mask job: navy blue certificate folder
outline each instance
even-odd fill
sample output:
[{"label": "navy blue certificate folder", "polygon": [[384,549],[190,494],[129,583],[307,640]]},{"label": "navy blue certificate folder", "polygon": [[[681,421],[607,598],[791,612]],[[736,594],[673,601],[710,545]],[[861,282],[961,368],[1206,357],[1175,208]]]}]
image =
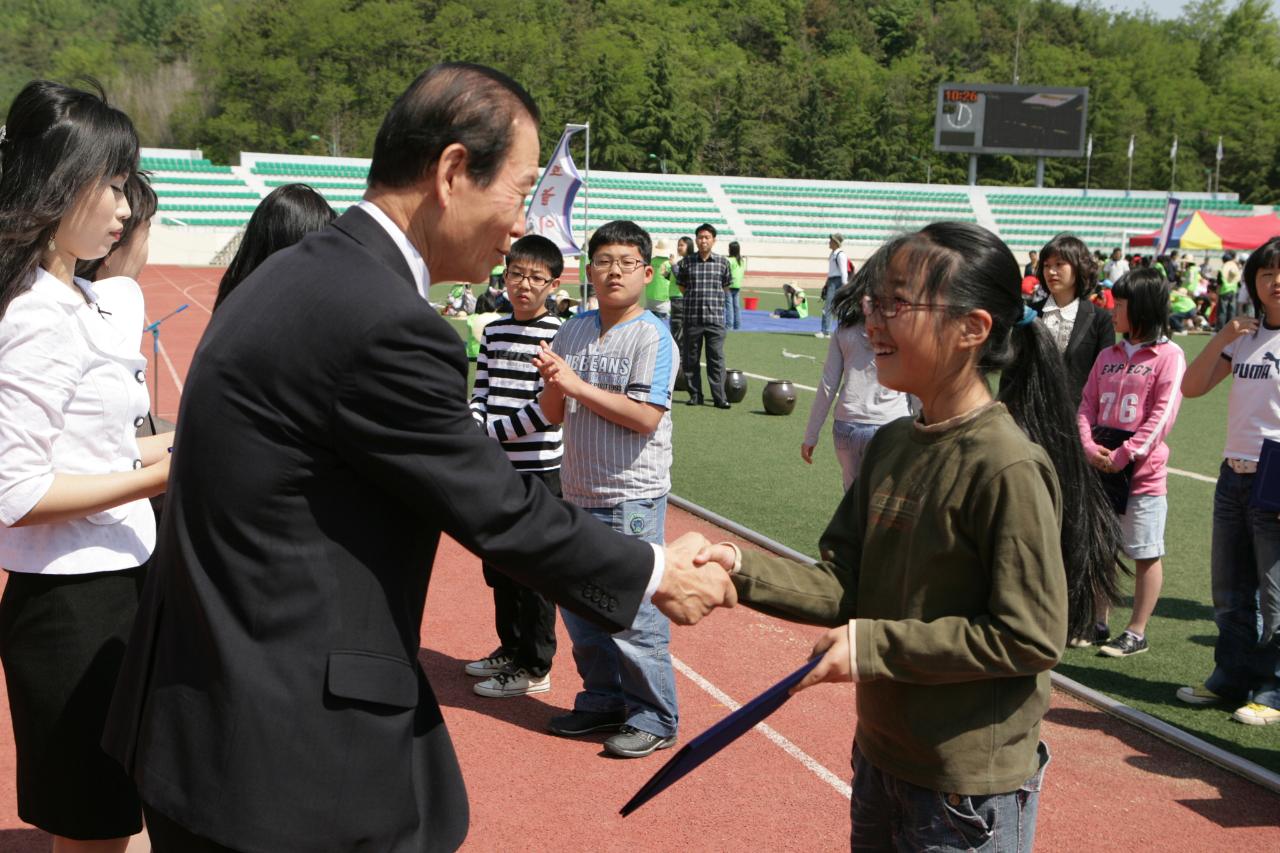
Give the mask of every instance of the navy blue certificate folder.
[{"label": "navy blue certificate folder", "polygon": [[1254,507],[1268,511],[1280,512],[1280,442],[1269,439],[1264,439],[1262,446],[1256,475],[1252,486],[1251,503]]},{"label": "navy blue certificate folder", "polygon": [[787,701],[790,689],[799,683],[821,658],[815,657],[779,682],[684,745],[667,763],[663,765],[619,811],[624,818],[656,795],[689,773],[770,715]]}]

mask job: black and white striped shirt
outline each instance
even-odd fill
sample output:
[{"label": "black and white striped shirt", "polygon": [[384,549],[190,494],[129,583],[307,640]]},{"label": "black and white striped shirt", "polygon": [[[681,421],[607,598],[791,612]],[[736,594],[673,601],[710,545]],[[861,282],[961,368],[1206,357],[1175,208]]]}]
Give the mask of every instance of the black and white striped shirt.
[{"label": "black and white striped shirt", "polygon": [[561,325],[560,319],[549,313],[529,321],[518,321],[512,315],[494,321],[483,328],[470,407],[474,418],[486,431],[489,436],[498,440],[516,469],[522,471],[546,471],[560,468],[562,454],[561,427],[547,422],[538,400],[543,384],[539,373],[530,360],[539,352],[539,341],[552,341]]}]

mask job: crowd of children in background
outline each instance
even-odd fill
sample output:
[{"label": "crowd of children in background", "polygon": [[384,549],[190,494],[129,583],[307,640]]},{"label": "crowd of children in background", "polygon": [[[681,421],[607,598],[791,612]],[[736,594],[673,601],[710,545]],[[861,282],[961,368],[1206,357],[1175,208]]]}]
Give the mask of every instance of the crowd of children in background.
[{"label": "crowd of children in background", "polygon": [[[1170,283],[1170,334],[1210,333],[1220,330],[1238,314],[1251,315],[1253,310],[1247,291],[1241,288],[1243,266],[1236,250],[1226,250],[1218,257],[1199,259],[1195,253],[1176,249],[1157,255],[1134,254],[1126,257],[1118,246],[1108,256],[1100,252],[1094,253],[1095,262],[1101,270],[1097,288],[1088,296],[1094,303],[1109,310],[1115,305],[1111,289],[1129,270],[1154,269]],[[1034,259],[1023,279],[1024,300],[1030,302],[1043,300],[1047,295],[1032,271]]]},{"label": "crowd of children in background", "polygon": [[[970,810],[1014,849],[1028,849],[1048,749],[1037,741],[1049,670],[1067,645],[1119,659],[1144,653],[1163,582],[1170,432],[1184,394],[1197,397],[1233,373],[1226,454],[1214,504],[1211,586],[1218,629],[1214,669],[1202,684],[1178,689],[1176,698],[1192,705],[1228,704],[1237,721],[1258,726],[1280,721],[1280,521],[1251,498],[1263,438],[1280,440],[1280,238],[1257,250],[1244,268],[1231,251],[1210,265],[1177,250],[1155,256],[1094,253],[1076,236],[1061,233],[1028,259],[1018,291],[1018,263],[998,239],[975,226],[941,222],[888,243],[855,275],[835,234],[823,306],[830,349],[800,451],[811,464],[822,424],[835,405],[833,443],[847,494],[821,541],[825,561],[813,569],[716,545],[705,553],[733,573],[741,602],[784,617],[834,626],[814,649],[823,659],[801,686],[821,680],[859,680],[852,833],[863,841],[902,834],[879,817],[888,809],[910,816],[912,843],[930,844],[936,808]],[[691,247],[670,258],[633,222],[603,225],[592,237],[584,265],[599,310],[564,311],[560,253],[540,236],[514,243],[503,280],[514,305],[480,332],[473,411],[517,465],[622,532],[662,542],[671,460],[671,394],[680,355],[669,331],[682,314],[672,283]],[[640,758],[675,744],[679,714],[665,618],[656,613],[612,637],[562,610],[582,686],[570,711],[549,721],[551,731],[567,738],[607,731],[606,753]],[[555,617],[550,604],[486,571],[494,592],[499,648],[465,667],[483,696],[516,696],[548,690]],[[1121,557],[1133,562],[1133,606],[1122,631],[1110,631]],[[1190,369],[1171,335],[1220,329]],[[930,708],[970,721],[966,735],[942,742],[932,732]],[[1017,697],[992,710],[987,683],[1018,683]],[[783,288],[789,317],[808,313],[804,292],[789,283]],[[965,599],[965,589],[1012,590],[1007,597]],[[725,293],[726,326],[734,328],[737,288]],[[744,262],[735,244],[729,259],[738,286]],[[994,400],[983,375],[994,368],[1002,375]],[[861,579],[861,564],[878,566],[875,583]],[[993,540],[971,554],[956,542]],[[500,389],[489,380],[497,364],[504,379]],[[907,569],[940,566],[928,577]]]}]

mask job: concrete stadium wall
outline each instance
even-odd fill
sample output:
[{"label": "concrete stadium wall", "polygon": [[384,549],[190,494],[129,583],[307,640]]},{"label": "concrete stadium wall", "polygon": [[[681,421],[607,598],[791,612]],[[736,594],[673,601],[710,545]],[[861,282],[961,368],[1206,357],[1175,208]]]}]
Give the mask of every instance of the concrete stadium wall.
[{"label": "concrete stadium wall", "polygon": [[161,225],[157,216],[150,231],[149,252],[149,264],[171,264],[189,266],[209,266],[215,257],[241,230],[236,227],[186,227]]}]

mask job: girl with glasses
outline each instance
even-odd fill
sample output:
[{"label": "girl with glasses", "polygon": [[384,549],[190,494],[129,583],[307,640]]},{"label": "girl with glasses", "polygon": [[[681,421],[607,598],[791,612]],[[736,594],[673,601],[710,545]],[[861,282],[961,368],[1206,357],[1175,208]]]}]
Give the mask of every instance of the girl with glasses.
[{"label": "girl with glasses", "polygon": [[[832,626],[813,647],[820,660],[799,689],[824,681],[858,681],[851,834],[857,849],[1030,850],[1047,752],[1038,735],[1050,698],[1049,672],[1062,654],[1069,632],[1091,624],[1095,595],[1114,597],[1116,519],[1082,452],[1060,356],[1050,336],[1021,299],[1019,265],[1005,244],[987,230],[968,223],[937,223],[889,242],[868,261],[866,329],[881,384],[921,400],[921,415],[887,423],[871,440],[859,475],[820,540],[822,561],[813,566],[717,544],[703,554],[731,571],[741,602],[806,623]],[[985,377],[994,369],[1009,373],[1007,390],[995,400]],[[837,297],[837,310],[860,298],[847,287]]]}]

